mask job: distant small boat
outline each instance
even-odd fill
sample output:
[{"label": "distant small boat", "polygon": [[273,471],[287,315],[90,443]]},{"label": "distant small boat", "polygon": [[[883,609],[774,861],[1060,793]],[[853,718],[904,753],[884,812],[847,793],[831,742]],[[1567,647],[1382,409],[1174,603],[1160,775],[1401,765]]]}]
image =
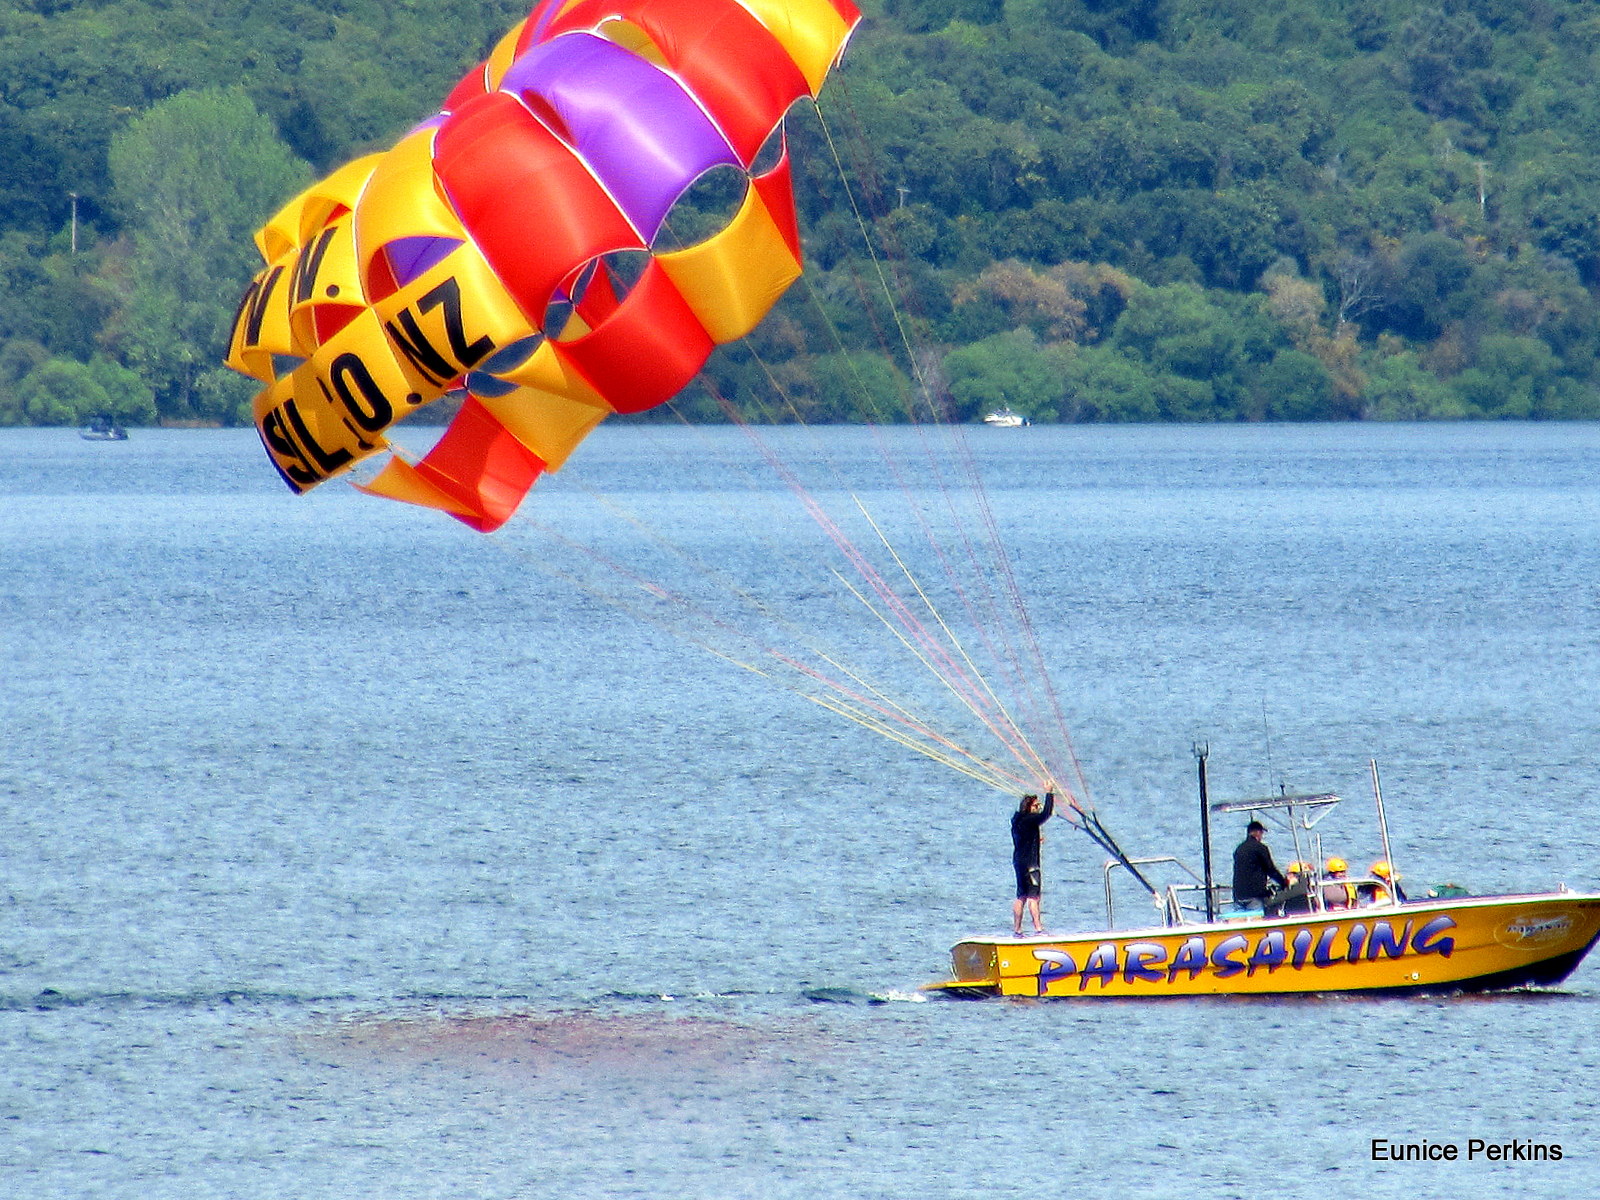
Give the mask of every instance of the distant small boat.
[{"label": "distant small boat", "polygon": [[1025,426],[1031,424],[1030,418],[1012,411],[1008,406],[986,414],[983,418],[983,423],[992,427],[1005,428],[1013,428]]},{"label": "distant small boat", "polygon": [[126,429],[115,423],[108,416],[97,416],[78,431],[84,440],[113,441],[127,440],[128,436]]}]

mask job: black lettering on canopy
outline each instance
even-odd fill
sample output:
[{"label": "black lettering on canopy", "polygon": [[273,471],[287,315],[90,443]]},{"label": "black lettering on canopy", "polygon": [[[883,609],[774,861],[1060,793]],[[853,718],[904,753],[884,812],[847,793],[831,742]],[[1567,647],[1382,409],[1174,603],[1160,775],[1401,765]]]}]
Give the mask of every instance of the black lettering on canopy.
[{"label": "black lettering on canopy", "polygon": [[341,447],[330,451],[323,448],[316,440],[307,426],[294,399],[288,399],[282,406],[283,412],[300,443],[310,455],[321,473],[320,478],[326,478],[352,461],[354,456],[347,450]]},{"label": "black lettering on canopy", "polygon": [[368,440],[349,418],[345,417],[341,422],[355,439],[359,450],[364,454],[371,452],[377,448],[377,443]]},{"label": "black lettering on canopy", "polygon": [[310,300],[314,294],[317,276],[330,244],[337,232],[337,228],[328,228],[312,243],[303,249],[296,262],[292,279],[294,303],[303,303]]},{"label": "black lettering on canopy", "polygon": [[281,265],[273,268],[263,276],[253,281],[242,298],[233,322],[234,335],[243,346],[254,348],[259,345],[262,327],[271,297],[285,269]]},{"label": "black lettering on canopy", "polygon": [[[476,365],[496,349],[493,339],[487,334],[468,344],[462,307],[459,281],[451,275],[424,295],[413,309],[409,307],[401,310],[394,321],[386,322],[386,331],[400,352],[420,372],[436,383],[443,384]],[[415,313],[429,313],[442,307],[450,358],[425,335]]]},{"label": "black lettering on canopy", "polygon": [[402,309],[396,319],[404,329],[397,328],[395,322],[386,323],[385,329],[403,355],[424,375],[436,382],[442,384],[459,373],[428,339],[421,329],[411,309]]},{"label": "black lettering on canopy", "polygon": [[452,353],[463,368],[470,368],[494,351],[495,345],[491,337],[484,335],[469,345],[467,341],[462,312],[460,287],[456,277],[450,276],[422,297],[418,307],[423,313],[443,306],[446,330]]},{"label": "black lettering on canopy", "polygon": [[350,351],[335,358],[329,373],[333,387],[346,408],[359,426],[367,432],[375,433],[384,429],[394,421],[394,412],[391,404],[361,358]]},{"label": "black lettering on canopy", "polygon": [[320,481],[321,476],[313,470],[304,453],[292,438],[285,424],[283,406],[267,412],[258,423],[258,432],[269,454],[270,459],[293,492],[302,493]]}]

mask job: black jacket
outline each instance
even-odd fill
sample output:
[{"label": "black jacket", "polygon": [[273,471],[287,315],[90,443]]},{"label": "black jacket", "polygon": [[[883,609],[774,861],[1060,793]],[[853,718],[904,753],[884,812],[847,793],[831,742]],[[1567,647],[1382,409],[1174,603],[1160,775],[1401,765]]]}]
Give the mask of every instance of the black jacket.
[{"label": "black jacket", "polygon": [[1043,824],[1053,814],[1054,800],[1053,793],[1046,793],[1043,809],[1036,813],[1014,812],[1011,819],[1011,830],[1013,842],[1013,863],[1019,867],[1037,867],[1040,863],[1040,831]]},{"label": "black jacket", "polygon": [[1234,851],[1232,894],[1235,902],[1264,900],[1268,894],[1267,880],[1272,878],[1281,888],[1285,883],[1285,878],[1274,865],[1269,848],[1262,842],[1248,836]]}]

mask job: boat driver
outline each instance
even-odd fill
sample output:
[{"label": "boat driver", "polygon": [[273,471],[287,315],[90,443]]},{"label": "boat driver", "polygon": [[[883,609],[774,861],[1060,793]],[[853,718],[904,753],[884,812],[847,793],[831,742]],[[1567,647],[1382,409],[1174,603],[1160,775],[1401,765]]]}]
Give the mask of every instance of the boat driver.
[{"label": "boat driver", "polygon": [[1250,820],[1245,838],[1234,851],[1232,893],[1235,910],[1242,910],[1263,907],[1270,893],[1268,880],[1274,881],[1279,888],[1286,886],[1286,879],[1273,862],[1270,850],[1263,841],[1267,826],[1256,820]]}]

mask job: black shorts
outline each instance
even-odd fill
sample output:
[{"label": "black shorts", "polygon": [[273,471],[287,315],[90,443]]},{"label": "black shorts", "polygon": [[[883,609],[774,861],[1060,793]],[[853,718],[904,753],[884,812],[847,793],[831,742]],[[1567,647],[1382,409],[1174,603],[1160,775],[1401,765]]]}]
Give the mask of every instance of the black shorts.
[{"label": "black shorts", "polygon": [[1037,898],[1041,896],[1041,869],[1038,865],[1028,866],[1014,864],[1016,879],[1016,898],[1021,899]]}]

